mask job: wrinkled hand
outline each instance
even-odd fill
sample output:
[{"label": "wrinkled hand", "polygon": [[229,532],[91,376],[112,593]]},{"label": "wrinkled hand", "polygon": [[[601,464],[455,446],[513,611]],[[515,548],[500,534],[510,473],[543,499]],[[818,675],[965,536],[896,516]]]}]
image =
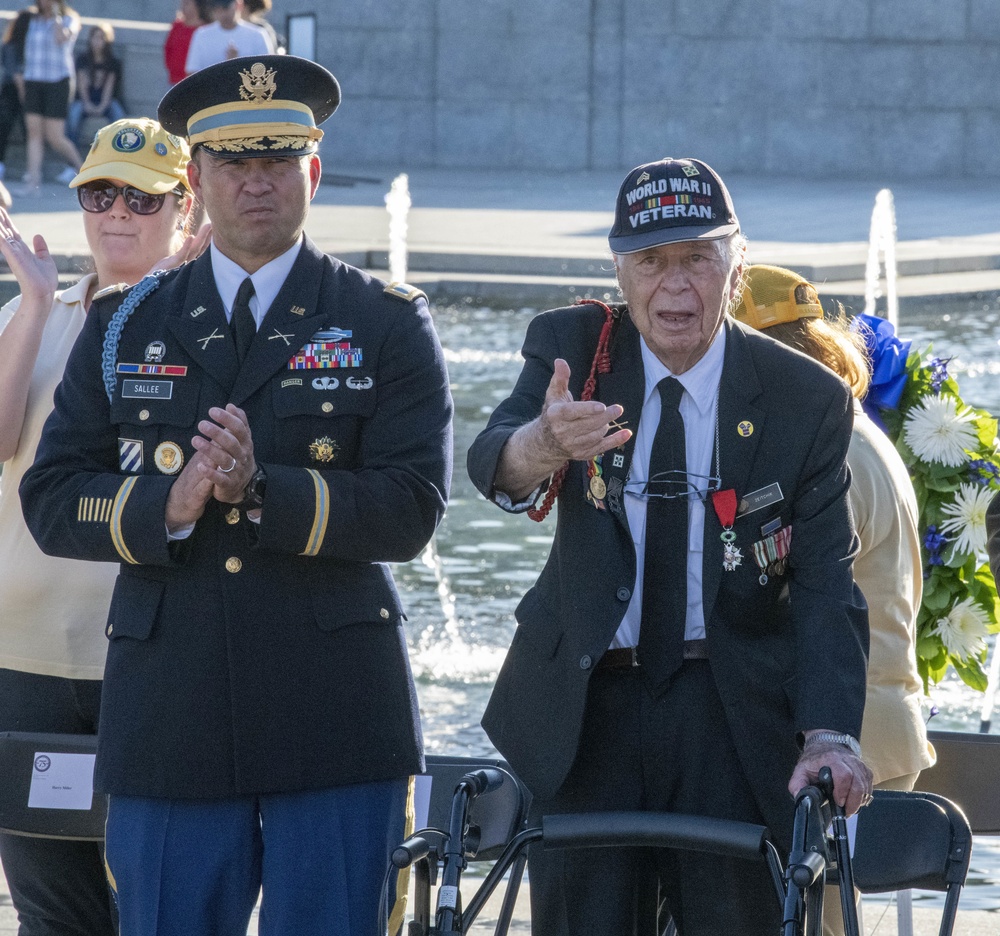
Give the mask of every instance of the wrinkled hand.
[{"label": "wrinkled hand", "polygon": [[602,453],[625,443],[631,436],[631,430],[621,429],[608,435],[611,424],[622,416],[623,408],[617,404],[608,406],[598,401],[574,401],[569,389],[570,367],[564,359],[556,359],[539,421],[539,428],[542,434],[542,445],[560,460],[589,460]]},{"label": "wrinkled hand", "polygon": [[212,228],[211,223],[207,223],[195,234],[186,236],[179,250],[173,254],[158,261],[150,268],[149,273],[160,270],[170,270],[181,266],[185,263],[193,260],[200,256],[208,246],[211,240]]},{"label": "wrinkled hand", "polygon": [[834,800],[844,808],[846,816],[852,815],[861,807],[871,801],[873,775],[871,769],[843,745],[829,742],[810,743],[808,740],[791,777],[788,788],[794,798],[804,787],[817,781],[819,772],[825,766],[830,768],[834,783]]},{"label": "wrinkled hand", "polygon": [[232,404],[228,404],[225,409],[214,407],[209,410],[209,418],[199,422],[198,429],[201,435],[193,437],[192,444],[202,457],[201,475],[212,483],[211,496],[222,503],[239,503],[243,498],[243,493],[256,469],[251,431],[244,411]]},{"label": "wrinkled hand", "polygon": [[17,280],[23,298],[51,297],[58,288],[58,273],[56,265],[48,249],[45,239],[40,234],[33,237],[33,249],[24,241],[7,212],[0,207],[0,252]]}]

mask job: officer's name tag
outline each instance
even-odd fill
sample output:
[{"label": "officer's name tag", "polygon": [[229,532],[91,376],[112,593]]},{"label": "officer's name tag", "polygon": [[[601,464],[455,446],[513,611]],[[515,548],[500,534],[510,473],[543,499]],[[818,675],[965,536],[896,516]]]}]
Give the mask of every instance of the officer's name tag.
[{"label": "officer's name tag", "polygon": [[172,398],[173,381],[154,381],[132,380],[123,381],[122,398],[145,399],[162,399],[167,400]]},{"label": "officer's name tag", "polygon": [[784,499],[779,484],[775,482],[767,486],[751,493],[742,496],[738,505],[737,514],[741,516],[752,513]]}]

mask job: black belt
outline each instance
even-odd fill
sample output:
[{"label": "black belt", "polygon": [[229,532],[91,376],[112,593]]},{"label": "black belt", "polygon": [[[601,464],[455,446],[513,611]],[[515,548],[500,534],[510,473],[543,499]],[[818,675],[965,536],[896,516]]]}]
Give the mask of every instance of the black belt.
[{"label": "black belt", "polygon": [[[597,669],[630,669],[640,666],[637,647],[627,647],[623,648],[613,648],[606,651],[597,664]],[[707,638],[692,640],[685,640],[683,648],[683,660],[708,659],[708,653]]]}]

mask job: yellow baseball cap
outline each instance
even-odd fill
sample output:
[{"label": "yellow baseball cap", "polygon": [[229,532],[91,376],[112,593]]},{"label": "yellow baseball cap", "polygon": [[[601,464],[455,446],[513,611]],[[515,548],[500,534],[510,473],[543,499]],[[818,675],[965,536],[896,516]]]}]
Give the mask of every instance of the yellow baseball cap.
[{"label": "yellow baseball cap", "polygon": [[768,265],[759,264],[748,267],[742,300],[733,313],[737,319],[759,330],[781,323],[791,322],[804,318],[823,318],[823,310],[815,287],[799,274],[787,269]]},{"label": "yellow baseball cap", "polygon": [[149,194],[164,194],[173,190],[179,185],[190,191],[186,170],[190,157],[189,146],[184,139],[168,132],[156,121],[148,118],[130,118],[114,122],[98,131],[80,171],[69,184],[72,189],[96,179],[119,179]]}]

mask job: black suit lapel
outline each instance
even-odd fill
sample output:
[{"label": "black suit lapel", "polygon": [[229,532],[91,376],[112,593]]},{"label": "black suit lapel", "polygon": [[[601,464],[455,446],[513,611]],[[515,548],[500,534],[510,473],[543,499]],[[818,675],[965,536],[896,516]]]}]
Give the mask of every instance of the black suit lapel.
[{"label": "black suit lapel", "polygon": [[[747,487],[766,417],[757,400],[763,389],[751,355],[746,336],[739,326],[727,319],[724,325],[727,329],[725,355],[718,404],[718,437],[721,490],[734,489],[737,501],[747,493]],[[705,513],[703,566],[703,594],[704,616],[706,623],[710,620],[722,575],[727,574],[723,568],[723,543],[721,539],[723,529],[709,496]],[[744,563],[752,561],[752,543],[738,541],[733,544],[741,550]],[[715,455],[713,451],[712,467],[714,473]]]},{"label": "black suit lapel", "polygon": [[287,366],[289,361],[308,340],[327,323],[323,321],[329,314],[329,308],[319,308],[319,297],[326,260],[310,242],[306,240],[287,278],[260,325],[237,377],[232,394],[232,402],[239,406],[269,380],[276,371]]},{"label": "black suit lapel", "polygon": [[602,461],[603,476],[608,488],[607,502],[612,514],[628,529],[624,503],[624,494],[621,487],[627,479],[634,450],[637,429],[643,406],[645,381],[639,333],[626,311],[617,327],[610,351],[611,373],[599,375],[596,396],[605,405],[620,404],[624,411],[619,421],[632,430],[632,436],[621,449],[614,449],[603,454]]},{"label": "black suit lapel", "polygon": [[237,369],[236,349],[226,317],[222,302],[215,285],[210,251],[207,251],[192,264],[184,301],[180,309],[173,310],[167,319],[169,327],[178,341],[197,365],[208,371],[222,387],[231,387],[236,379]]}]

